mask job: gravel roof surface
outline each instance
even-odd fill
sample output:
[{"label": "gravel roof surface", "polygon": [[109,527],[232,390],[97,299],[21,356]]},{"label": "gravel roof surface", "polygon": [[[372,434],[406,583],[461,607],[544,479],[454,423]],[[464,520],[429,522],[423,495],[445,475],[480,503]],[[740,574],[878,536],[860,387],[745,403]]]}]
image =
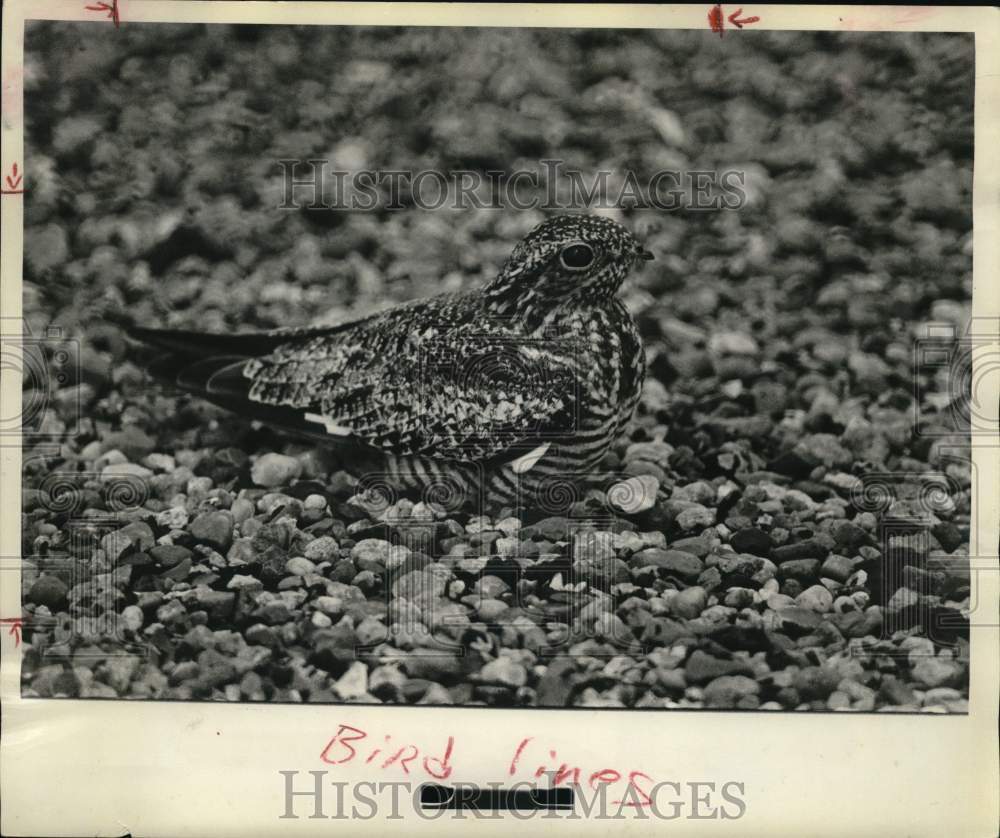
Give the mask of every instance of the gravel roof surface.
[{"label": "gravel roof surface", "polygon": [[[32,433],[25,442],[23,508],[24,694],[29,696],[592,707],[967,711],[970,473],[957,376],[919,355],[929,322],[963,331],[970,315],[973,43],[967,35],[740,33],[441,31],[250,27],[34,25],[28,29],[24,316],[60,386],[47,402],[41,377],[26,381]],[[336,452],[307,447],[151,382],[113,318],[123,312],[142,324],[220,330],[332,323],[419,296],[483,285],[542,213],[510,210],[335,212],[281,210],[280,158],[326,158],[349,168],[516,169],[551,156],[586,171],[743,170],[747,201],[740,211],[617,213],[657,255],[622,291],[645,339],[650,371],[641,405],[594,482],[525,509],[457,509],[411,496],[379,500],[357,492],[361,473]]]}]

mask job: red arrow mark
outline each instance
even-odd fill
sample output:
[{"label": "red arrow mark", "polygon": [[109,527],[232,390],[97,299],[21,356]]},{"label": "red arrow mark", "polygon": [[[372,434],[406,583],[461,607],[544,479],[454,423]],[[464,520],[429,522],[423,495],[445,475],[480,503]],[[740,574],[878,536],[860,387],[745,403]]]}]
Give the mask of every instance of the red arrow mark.
[{"label": "red arrow mark", "polygon": [[1,623],[10,625],[9,634],[14,636],[15,640],[15,647],[20,646],[21,637],[20,632],[23,622],[22,618],[2,618],[0,622]]},{"label": "red arrow mark", "polygon": [[[725,19],[721,4],[717,4],[712,7],[708,13],[708,19],[710,27],[712,31],[718,33],[720,37],[724,37]],[[759,16],[751,16],[744,18],[739,17],[743,12],[742,6],[728,16],[729,22],[740,29],[749,24],[755,23],[760,21]]]},{"label": "red arrow mark", "polygon": [[100,2],[93,6],[89,5],[85,6],[86,10],[97,12],[103,11],[108,13],[107,18],[113,21],[115,28],[119,28],[120,19],[118,7],[118,0],[112,0],[111,4],[104,2]]},{"label": "red arrow mark", "polygon": [[724,34],[724,21],[721,4],[717,4],[708,12],[708,21],[713,32],[717,32],[721,38]]},{"label": "red arrow mark", "polygon": [[728,16],[728,20],[739,29],[742,29],[744,25],[755,23],[760,21],[759,16],[752,16],[738,20],[739,15],[742,14],[742,7],[735,11],[735,12]]},{"label": "red arrow mark", "polygon": [[11,174],[6,176],[4,180],[8,188],[4,189],[0,189],[0,194],[22,194],[24,190],[18,188],[22,182],[22,176],[20,175],[16,161],[12,166]]}]

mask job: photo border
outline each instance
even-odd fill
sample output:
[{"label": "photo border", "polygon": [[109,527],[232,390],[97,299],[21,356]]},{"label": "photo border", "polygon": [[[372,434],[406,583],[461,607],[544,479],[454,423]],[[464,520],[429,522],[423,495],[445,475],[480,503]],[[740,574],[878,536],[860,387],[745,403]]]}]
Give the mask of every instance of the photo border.
[{"label": "photo border", "polygon": [[[997,698],[1000,693],[1000,651],[996,621],[981,608],[974,611],[969,714],[952,716],[852,713],[839,715],[759,712],[606,712],[481,708],[247,704],[21,699],[19,650],[4,626],[0,664],[0,698],[3,702],[0,774],[4,835],[267,835],[285,827],[301,835],[327,835],[343,822],[302,817],[285,826],[282,770],[328,770],[343,782],[406,779],[362,764],[327,765],[319,757],[341,724],[439,756],[447,737],[454,737],[452,782],[514,781],[507,771],[513,749],[525,738],[549,746],[559,760],[600,769],[643,772],[659,781],[742,781],[747,810],[740,820],[685,820],[666,825],[688,834],[826,834],[993,835],[998,817]],[[9,0],[4,4],[0,64],[3,93],[0,176],[23,157],[23,24],[30,19],[90,21],[93,26],[157,22],[353,25],[705,29],[711,24],[711,4],[691,6],[249,2],[168,2],[164,0],[115,0],[114,16],[87,10],[84,0]],[[788,30],[974,32],[976,45],[973,316],[1000,318],[1000,170],[989,154],[1000,145],[1000,11],[991,7],[743,6],[743,14],[760,17],[755,29]],[[996,435],[972,439],[973,464],[980,476],[970,540],[984,602],[999,602],[997,456],[1000,442]],[[20,317],[24,201],[15,195],[1,196],[0,324],[7,338]],[[0,556],[19,556],[21,446],[0,444]],[[510,818],[477,821],[407,817],[404,828],[451,834],[501,835],[510,827]],[[598,820],[549,818],[516,821],[529,834],[561,828],[592,835],[620,828]],[[0,611],[4,620],[20,615],[20,574],[17,565],[0,576]],[[0,400],[20,411],[20,380],[6,368],[0,380]],[[387,828],[378,818],[351,822],[350,834],[379,834]],[[739,29],[726,28],[725,38],[740,38]],[[621,830],[649,828],[622,821]],[[1000,392],[988,401],[996,412]],[[31,172],[20,173],[30,189]]]}]

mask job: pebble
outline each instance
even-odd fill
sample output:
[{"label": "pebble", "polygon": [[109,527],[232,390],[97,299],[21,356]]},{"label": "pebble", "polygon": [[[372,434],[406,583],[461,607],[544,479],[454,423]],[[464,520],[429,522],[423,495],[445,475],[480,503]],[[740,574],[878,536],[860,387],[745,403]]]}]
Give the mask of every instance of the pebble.
[{"label": "pebble", "polygon": [[429,565],[426,569],[408,572],[393,581],[391,590],[394,596],[404,598],[418,604],[432,604],[435,599],[444,595],[449,580],[447,572],[442,573],[437,567]]},{"label": "pebble", "polygon": [[727,590],[724,600],[724,604],[729,607],[740,609],[749,607],[755,604],[758,600],[757,594],[754,590],[746,588],[734,587]]},{"label": "pebble", "polygon": [[632,568],[655,567],[663,576],[674,576],[687,582],[694,582],[704,568],[702,561],[693,554],[678,550],[665,550],[657,548],[648,548],[635,553],[628,562]]},{"label": "pebble", "polygon": [[307,495],[303,503],[304,510],[322,512],[327,508],[328,504],[326,497],[320,494],[314,494]]},{"label": "pebble", "polygon": [[652,509],[655,505],[660,488],[660,484],[656,477],[649,475],[639,475],[612,485],[608,490],[607,495],[609,504],[616,510],[626,515],[637,515]]},{"label": "pebble", "polygon": [[474,593],[488,599],[497,599],[502,595],[510,592],[510,587],[506,581],[494,575],[486,575],[479,578],[473,586]]},{"label": "pebble", "polygon": [[758,528],[748,527],[733,534],[729,541],[734,550],[741,553],[749,553],[757,556],[766,557],[770,556],[772,545],[771,537],[766,533]]},{"label": "pebble", "polygon": [[779,565],[795,560],[824,560],[830,551],[827,543],[815,538],[801,540],[802,541],[773,548],[770,558]]},{"label": "pebble", "polygon": [[314,611],[309,621],[317,628],[327,628],[333,625],[332,619],[326,614],[320,611]]},{"label": "pebble", "polygon": [[863,528],[857,524],[849,521],[839,521],[834,524],[831,531],[837,547],[841,548],[850,555],[855,554],[860,547],[871,545],[872,541],[871,535]]},{"label": "pebble", "polygon": [[151,548],[154,544],[154,535],[148,524],[137,520],[114,532],[110,533],[102,539],[101,545],[106,554],[112,561],[117,562],[128,549],[133,548],[140,551]]},{"label": "pebble", "polygon": [[127,462],[108,464],[101,471],[101,481],[108,482],[120,480],[137,479],[141,481],[146,481],[154,476],[154,472],[147,468],[138,464]]},{"label": "pebble", "polygon": [[899,706],[915,705],[917,700],[913,690],[908,684],[891,675],[884,675],[879,688],[879,695],[891,704]]},{"label": "pebble", "polygon": [[186,560],[190,560],[193,555],[192,551],[187,548],[180,545],[170,544],[159,544],[149,550],[149,554],[159,566],[168,568],[173,567]]},{"label": "pebble", "polygon": [[572,554],[575,561],[605,562],[616,557],[613,542],[613,533],[606,531],[587,531],[574,536],[572,544],[573,548]]},{"label": "pebble", "polygon": [[814,610],[801,607],[792,606],[775,609],[775,613],[780,620],[781,625],[787,629],[793,629],[797,635],[810,633],[819,627],[822,622],[821,616]]},{"label": "pebble", "polygon": [[713,541],[709,538],[699,536],[694,536],[673,541],[670,545],[671,549],[691,554],[703,560],[713,548]]},{"label": "pebble", "polygon": [[748,334],[742,332],[728,331],[720,331],[712,334],[709,339],[708,348],[713,355],[756,356],[760,351],[757,342]]},{"label": "pebble", "polygon": [[820,569],[820,562],[815,559],[794,559],[789,561],[785,561],[781,563],[778,569],[779,575],[782,579],[793,579],[805,582],[812,581],[818,577]]},{"label": "pebble", "polygon": [[793,681],[794,687],[804,699],[828,700],[830,694],[836,689],[840,679],[835,670],[816,666],[807,666],[794,674]]},{"label": "pebble", "polygon": [[927,690],[923,697],[923,703],[925,706],[939,704],[947,705],[964,700],[964,698],[958,690],[948,687],[935,687]]},{"label": "pebble", "polygon": [[576,670],[576,662],[568,656],[561,656],[553,659],[546,665],[538,681],[536,697],[538,706],[547,707],[563,707],[567,706],[573,690],[572,678]]},{"label": "pebble", "polygon": [[760,685],[753,678],[743,675],[723,675],[712,680],[703,688],[703,700],[706,707],[717,709],[731,709],[739,706],[741,700],[749,696],[757,696],[760,692]]},{"label": "pebble", "polygon": [[938,657],[922,657],[912,668],[912,676],[917,683],[929,688],[942,687],[957,679],[962,670],[961,665],[955,662]]},{"label": "pebble", "polygon": [[189,519],[189,515],[185,507],[175,506],[159,512],[156,517],[156,522],[158,526],[170,530],[182,530],[187,526]]},{"label": "pebble", "polygon": [[524,666],[511,660],[507,657],[500,657],[484,665],[480,672],[480,677],[484,682],[495,683],[514,688],[524,686],[527,682],[527,672]]},{"label": "pebble", "polygon": [[363,697],[368,691],[368,671],[366,665],[359,660],[350,665],[345,673],[336,681],[335,688],[341,699],[349,701]]},{"label": "pebble", "polygon": [[304,576],[316,572],[316,565],[311,561],[303,557],[294,557],[289,559],[285,566],[286,571],[291,574],[297,576]]},{"label": "pebble", "polygon": [[850,696],[843,692],[836,690],[830,694],[827,700],[827,708],[831,710],[846,710],[851,708],[851,701]]},{"label": "pebble", "polygon": [[479,601],[477,606],[478,617],[489,624],[499,618],[505,611],[509,610],[509,606],[500,600],[487,598]]},{"label": "pebble", "polygon": [[824,465],[829,468],[849,468],[853,460],[852,454],[840,442],[837,437],[831,434],[820,433],[808,435],[801,440],[795,447],[794,452],[812,465]]},{"label": "pebble", "polygon": [[254,576],[236,574],[231,578],[227,584],[227,589],[239,591],[248,591],[261,590],[263,587],[263,582]]},{"label": "pebble", "polygon": [[275,488],[286,485],[301,475],[301,462],[295,458],[276,453],[268,453],[257,458],[251,469],[251,479],[255,485],[267,488]]},{"label": "pebble", "polygon": [[676,521],[681,530],[688,531],[698,528],[703,528],[713,526],[716,520],[716,515],[715,511],[699,504],[696,504],[681,511],[677,516]]},{"label": "pebble", "polygon": [[521,521],[515,517],[509,517],[499,520],[495,525],[495,529],[503,533],[508,537],[515,537],[519,532],[522,526]]},{"label": "pebble", "polygon": [[230,508],[230,512],[233,516],[234,524],[241,525],[253,516],[255,509],[255,505],[249,500],[245,498],[236,498],[233,502]]},{"label": "pebble", "polygon": [[45,606],[54,611],[65,602],[69,589],[68,585],[56,576],[46,574],[39,577],[30,588],[27,596],[28,600],[38,605]]},{"label": "pebble", "polygon": [[190,524],[189,531],[196,540],[209,545],[220,551],[226,551],[231,545],[233,540],[234,520],[231,512],[226,509],[212,512],[203,513],[195,518]]},{"label": "pebble", "polygon": [[841,555],[833,554],[828,557],[822,564],[819,571],[821,577],[832,579],[838,582],[845,582],[850,576],[853,571],[854,567],[852,560]]},{"label": "pebble", "polygon": [[672,445],[662,441],[635,442],[628,446],[624,455],[625,462],[636,460],[645,460],[666,469],[670,468],[670,458],[675,449]]},{"label": "pebble", "polygon": [[832,608],[833,602],[833,596],[829,590],[821,585],[813,585],[805,590],[795,598],[796,604],[804,608],[821,613],[827,612]]},{"label": "pebble", "polygon": [[339,554],[339,549],[337,541],[333,538],[329,536],[321,536],[308,543],[303,551],[304,557],[314,562],[332,561],[338,558]]},{"label": "pebble", "polygon": [[176,463],[174,457],[168,454],[160,453],[151,453],[146,456],[143,462],[148,468],[165,472],[170,473],[174,471],[176,467]]},{"label": "pebble", "polygon": [[845,679],[838,683],[837,690],[845,694],[850,698],[852,703],[851,709],[860,712],[869,712],[875,708],[876,702],[876,692],[871,688],[850,679]]},{"label": "pebble", "polygon": [[437,648],[426,648],[416,647],[402,659],[402,665],[411,678],[422,678],[436,682],[450,682],[459,678],[463,672],[463,660],[453,654],[445,652]]},{"label": "pebble", "polygon": [[136,605],[130,605],[123,609],[121,616],[124,627],[133,632],[137,632],[142,628],[145,618],[142,609]]},{"label": "pebble", "polygon": [[680,592],[670,600],[670,609],[675,616],[682,619],[692,619],[700,615],[707,605],[707,593],[702,586],[693,586]]},{"label": "pebble", "polygon": [[671,501],[683,501],[704,506],[709,506],[715,503],[717,493],[712,485],[704,481],[695,481],[682,485],[676,486],[671,495]]},{"label": "pebble", "polygon": [[737,660],[728,660],[714,657],[699,649],[692,652],[685,665],[684,670],[687,682],[691,684],[705,684],[721,676],[739,674],[747,675],[751,674],[749,666]]},{"label": "pebble", "polygon": [[378,573],[384,572],[386,568],[386,562],[392,546],[390,542],[379,539],[362,539],[351,549],[351,558],[359,570],[368,570]]}]

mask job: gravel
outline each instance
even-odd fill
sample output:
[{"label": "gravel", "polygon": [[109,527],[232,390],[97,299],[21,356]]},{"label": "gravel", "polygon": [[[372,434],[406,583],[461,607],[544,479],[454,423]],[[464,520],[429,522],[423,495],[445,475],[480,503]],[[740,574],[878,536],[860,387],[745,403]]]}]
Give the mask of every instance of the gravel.
[{"label": "gravel", "polygon": [[[161,26],[90,27],[84,42],[73,24],[32,24],[25,54],[28,118],[24,312],[33,334],[63,330],[45,357],[53,370],[64,347],[77,359],[37,417],[23,454],[24,696],[528,706],[967,712],[970,472],[960,455],[969,438],[954,418],[947,379],[915,362],[913,344],[929,321],[962,329],[971,312],[971,40],[964,35],[742,33],[723,42],[709,32],[465,33],[442,47],[442,32],[305,28]],[[477,286],[496,271],[515,240],[542,217],[534,211],[320,213],[279,211],[275,159],[318,155],[382,168],[511,168],[517,160],[563,157],[584,168],[737,168],[746,172],[747,206],[737,213],[627,213],[623,218],[658,256],[623,292],[644,336],[650,371],[638,413],[601,464],[601,476],[563,505],[475,510],[412,496],[373,497],[357,490],[366,471],[334,450],[312,449],[151,383],[110,318],[123,309],[141,323],[223,330],[329,322],[442,290]],[[657,132],[649,101],[676,112],[677,129],[667,136]],[[421,57],[397,83],[383,83],[396,62]],[[442,87],[443,73],[462,75],[464,85]]]}]

